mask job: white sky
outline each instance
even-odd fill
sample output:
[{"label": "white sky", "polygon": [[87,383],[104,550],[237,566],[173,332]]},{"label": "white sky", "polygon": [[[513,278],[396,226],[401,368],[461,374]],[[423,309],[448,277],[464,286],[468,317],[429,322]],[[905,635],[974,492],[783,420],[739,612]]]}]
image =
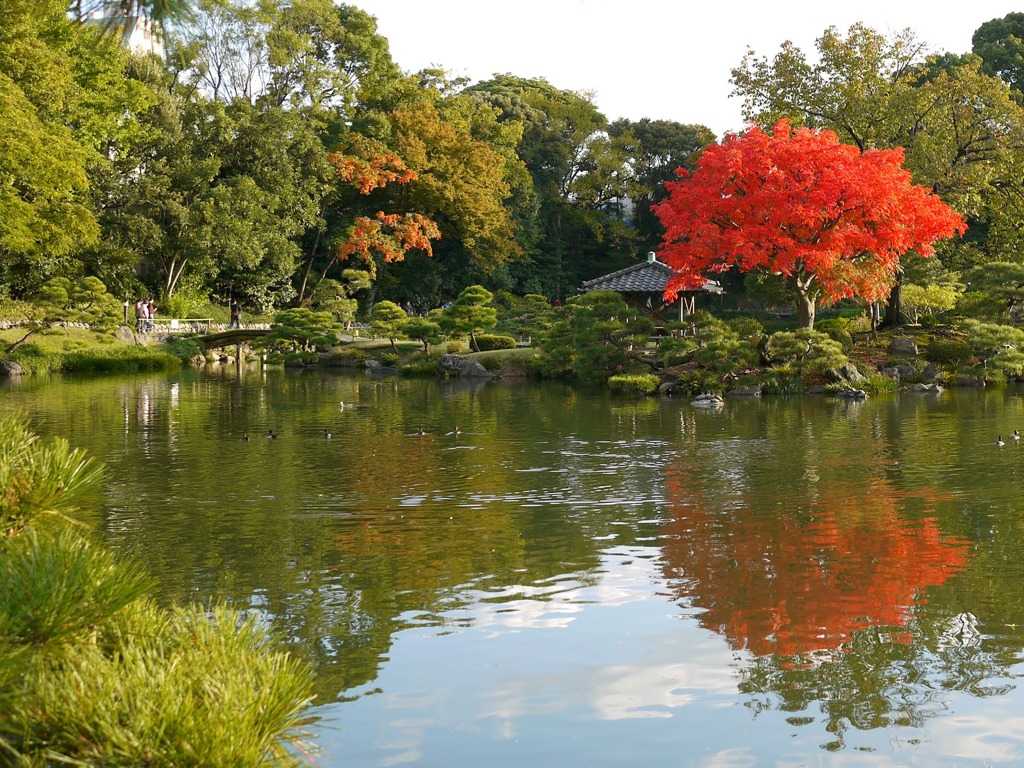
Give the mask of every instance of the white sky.
[{"label": "white sky", "polygon": [[831,25],[844,32],[857,21],[886,34],[909,28],[934,51],[969,52],[974,31],[984,22],[1024,10],[1024,1],[976,0],[967,3],[938,0],[858,0],[851,2],[792,0],[733,0],[729,3],[698,0],[345,0],[377,18],[379,32],[389,40],[394,61],[407,72],[438,65],[455,76],[465,76],[476,82],[501,72],[529,78],[542,77],[559,89],[594,92],[594,102],[609,120],[651,118],[706,125],[717,134],[743,129],[739,99],[731,97],[730,73],[750,47],[760,56],[773,57],[787,39],[812,56],[815,40]]}]

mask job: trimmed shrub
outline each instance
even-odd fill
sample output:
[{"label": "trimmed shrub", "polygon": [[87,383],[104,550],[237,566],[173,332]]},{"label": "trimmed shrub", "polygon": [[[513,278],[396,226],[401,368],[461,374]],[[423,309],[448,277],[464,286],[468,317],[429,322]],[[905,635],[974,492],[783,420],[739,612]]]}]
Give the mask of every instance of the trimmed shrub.
[{"label": "trimmed shrub", "polygon": [[478,348],[481,352],[486,351],[508,349],[516,349],[516,344],[515,339],[511,336],[487,334],[477,334],[476,339]]},{"label": "trimmed shrub", "polygon": [[660,384],[660,378],[654,374],[624,374],[611,376],[607,382],[610,389],[614,392],[620,393],[650,395],[656,392]]},{"label": "trimmed shrub", "polygon": [[956,368],[968,362],[973,357],[973,351],[970,345],[965,342],[953,339],[934,338],[928,345],[924,354],[927,360],[936,364]]}]

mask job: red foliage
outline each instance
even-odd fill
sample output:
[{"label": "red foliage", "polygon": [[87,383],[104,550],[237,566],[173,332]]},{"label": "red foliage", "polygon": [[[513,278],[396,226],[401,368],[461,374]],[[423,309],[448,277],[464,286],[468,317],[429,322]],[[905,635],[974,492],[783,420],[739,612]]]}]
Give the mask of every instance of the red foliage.
[{"label": "red foliage", "polygon": [[431,240],[440,238],[440,230],[433,220],[421,214],[387,214],[378,211],[375,218],[357,217],[347,239],[339,247],[339,257],[344,260],[354,255],[363,258],[370,267],[371,273],[375,272],[373,256],[377,254],[386,262],[402,261],[408,251],[417,249],[425,252],[427,256],[432,256]]},{"label": "red foliage", "polygon": [[339,178],[355,186],[361,194],[365,195],[390,183],[406,184],[417,179],[415,172],[408,168],[400,157],[388,151],[383,146],[354,133],[346,150],[328,154],[328,160],[337,169]]},{"label": "red foliage", "polygon": [[[929,507],[940,498],[927,487],[908,495],[884,479],[849,482],[828,482],[807,491],[806,498],[767,499],[763,509],[744,504],[743,498],[706,497],[698,469],[669,468],[666,487],[672,503],[672,518],[665,528],[664,569],[677,598],[704,608],[699,618],[703,625],[726,636],[731,647],[762,655],[798,656],[846,650],[855,632],[870,627],[884,627],[891,642],[909,642],[911,635],[897,628],[906,627],[916,608],[926,601],[926,589],[938,586],[968,564],[968,543],[962,539],[943,535],[933,515],[912,519],[901,511],[908,505]],[[801,514],[778,511],[793,506],[805,508]]]},{"label": "red foliage", "polygon": [[911,174],[903,168],[903,149],[859,151],[856,147],[840,143],[835,133],[804,128],[792,131],[788,121],[779,121],[770,135],[754,125],[744,135],[728,134],[723,144],[706,147],[692,176],[680,168],[679,181],[667,183],[668,198],[653,208],[666,229],[660,257],[678,273],[669,282],[665,297],[672,300],[678,291],[697,288],[706,280],[705,273],[723,272],[736,265],[743,272],[758,270],[815,280],[817,287],[812,290],[829,302],[856,295],[872,300],[884,297],[893,283],[901,256],[911,249],[926,257],[932,255],[934,242],[966,230],[964,219],[927,189],[911,183]]}]

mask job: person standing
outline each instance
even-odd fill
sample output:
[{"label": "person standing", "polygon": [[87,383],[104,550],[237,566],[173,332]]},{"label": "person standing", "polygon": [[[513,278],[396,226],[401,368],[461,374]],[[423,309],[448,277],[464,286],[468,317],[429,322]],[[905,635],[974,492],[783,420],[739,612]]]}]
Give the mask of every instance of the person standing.
[{"label": "person standing", "polygon": [[143,301],[140,297],[135,303],[134,309],[135,315],[135,327],[137,332],[144,332],[143,311]]},{"label": "person standing", "polygon": [[143,299],[140,304],[139,324],[141,333],[147,333],[149,330],[149,306],[147,300]]},{"label": "person standing", "polygon": [[240,306],[236,300],[232,300],[230,307],[230,322],[228,328],[234,328],[239,329],[241,328],[240,321]]},{"label": "person standing", "polygon": [[148,327],[150,332],[155,331],[155,306],[153,301],[150,297],[147,304],[147,309]]}]

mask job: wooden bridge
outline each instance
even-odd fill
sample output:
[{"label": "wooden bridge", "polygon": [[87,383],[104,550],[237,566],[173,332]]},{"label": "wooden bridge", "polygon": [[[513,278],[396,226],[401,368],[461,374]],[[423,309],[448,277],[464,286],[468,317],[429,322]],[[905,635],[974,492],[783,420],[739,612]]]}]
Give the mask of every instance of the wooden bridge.
[{"label": "wooden bridge", "polygon": [[195,337],[197,342],[207,349],[221,348],[253,341],[266,336],[270,333],[270,329],[244,328],[239,328],[203,335]]}]

